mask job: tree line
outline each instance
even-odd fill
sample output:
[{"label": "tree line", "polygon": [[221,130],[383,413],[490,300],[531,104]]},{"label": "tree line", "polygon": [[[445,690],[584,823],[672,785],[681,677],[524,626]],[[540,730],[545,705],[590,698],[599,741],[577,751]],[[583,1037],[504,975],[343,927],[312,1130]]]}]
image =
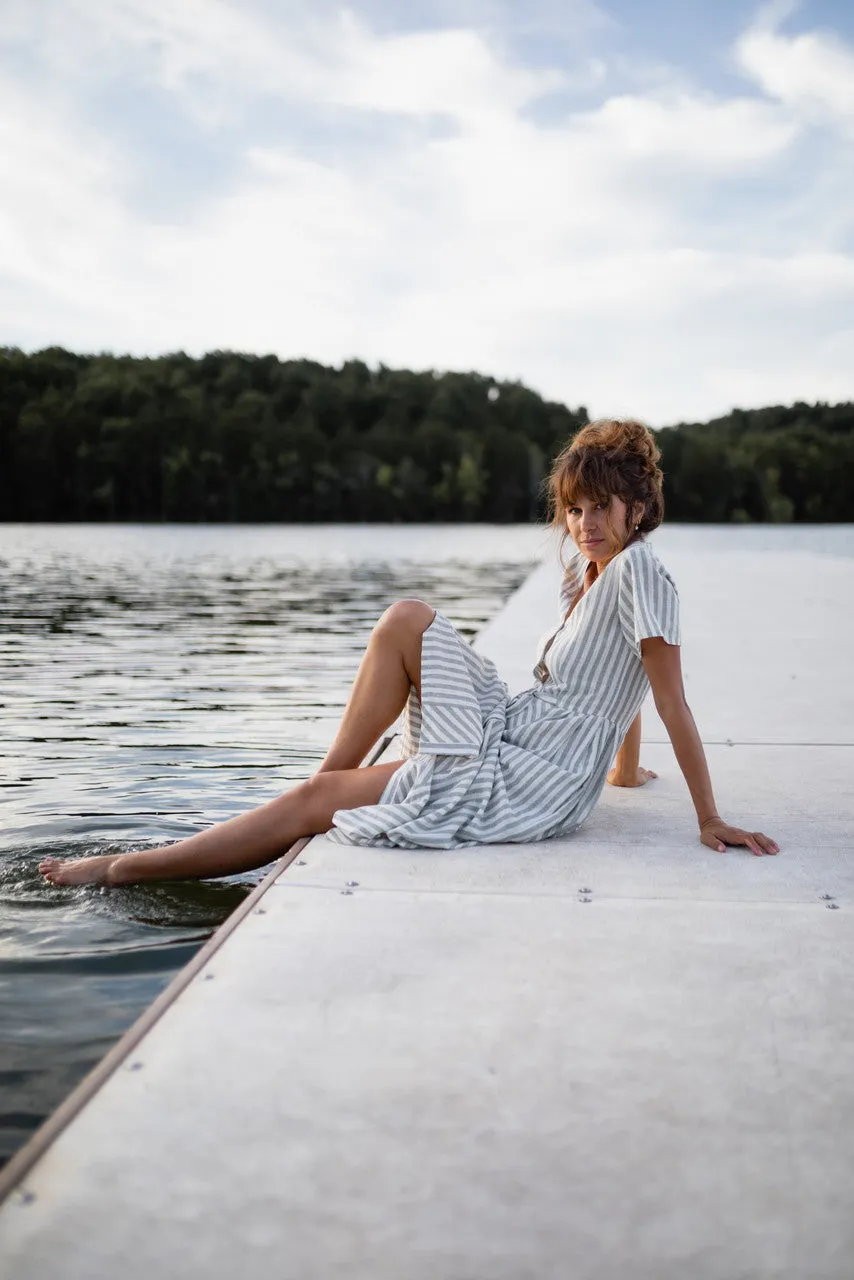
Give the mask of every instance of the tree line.
[{"label": "tree line", "polygon": [[[371,368],[355,359],[333,369],[316,362],[218,351],[196,358],[178,352],[154,358],[77,354],[55,347],[32,353],[0,347],[0,519],[8,521],[453,521],[526,522],[545,516],[544,482],[554,455],[588,418],[586,410],[545,400],[524,385],[473,373],[441,373]],[[854,404],[793,406],[734,412],[715,421],[667,426],[657,432],[664,468],[667,518],[674,521],[846,521],[854,519]]]}]

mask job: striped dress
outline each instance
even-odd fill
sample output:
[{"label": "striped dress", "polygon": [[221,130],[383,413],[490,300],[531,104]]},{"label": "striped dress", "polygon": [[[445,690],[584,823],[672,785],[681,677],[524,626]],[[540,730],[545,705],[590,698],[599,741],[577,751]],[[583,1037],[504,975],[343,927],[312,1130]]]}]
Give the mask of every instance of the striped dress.
[{"label": "striped dress", "polygon": [[422,637],[422,702],[412,689],[404,715],[403,764],[392,776],[377,804],[335,812],[330,838],[347,843],[408,848],[450,848],[473,844],[536,841],[575,832],[596,804],[617,751],[647,692],[648,682],[640,657],[640,640],[658,635],[674,646],[680,643],[678,599],[674,583],[648,543],[639,539],[609,562],[569,614],[570,606],[582,587],[587,558],[577,552],[568,564],[561,591],[559,627],[541,639],[532,686],[511,697],[492,662],[477,653],[439,612]]}]

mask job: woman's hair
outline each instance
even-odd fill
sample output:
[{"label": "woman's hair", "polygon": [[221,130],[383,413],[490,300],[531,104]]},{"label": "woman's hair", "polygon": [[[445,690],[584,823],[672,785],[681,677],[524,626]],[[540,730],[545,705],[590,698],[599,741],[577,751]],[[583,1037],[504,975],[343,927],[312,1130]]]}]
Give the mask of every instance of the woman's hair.
[{"label": "woman's hair", "polygon": [[[567,537],[566,514],[581,495],[608,505],[613,494],[628,504],[642,506],[642,515],[633,522],[639,526],[626,540],[653,531],[662,521],[664,508],[662,492],[663,475],[658,463],[660,452],[651,431],[643,424],[634,420],[600,419],[581,429],[555,459],[548,481],[549,511],[553,525]],[[618,537],[624,538],[624,530],[614,530]]]}]

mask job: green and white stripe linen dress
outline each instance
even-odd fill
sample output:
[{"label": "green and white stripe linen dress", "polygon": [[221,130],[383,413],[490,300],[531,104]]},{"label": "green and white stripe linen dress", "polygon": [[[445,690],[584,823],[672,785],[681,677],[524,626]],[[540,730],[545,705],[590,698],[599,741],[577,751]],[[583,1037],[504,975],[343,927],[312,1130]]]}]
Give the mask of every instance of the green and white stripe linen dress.
[{"label": "green and white stripe linen dress", "polygon": [[336,811],[329,837],[347,843],[408,848],[450,848],[473,844],[534,841],[572,833],[586,819],[599,797],[617,751],[648,690],[648,682],[640,657],[640,640],[658,635],[674,646],[680,643],[678,598],[675,585],[649,544],[637,539],[609,562],[567,618],[568,610],[582,586],[587,557],[577,552],[567,565],[560,596],[561,624],[541,639],[533,685],[512,697],[491,661],[478,654],[439,612],[422,637],[422,703],[412,689],[404,717],[403,753],[407,760],[393,775],[376,805]]}]

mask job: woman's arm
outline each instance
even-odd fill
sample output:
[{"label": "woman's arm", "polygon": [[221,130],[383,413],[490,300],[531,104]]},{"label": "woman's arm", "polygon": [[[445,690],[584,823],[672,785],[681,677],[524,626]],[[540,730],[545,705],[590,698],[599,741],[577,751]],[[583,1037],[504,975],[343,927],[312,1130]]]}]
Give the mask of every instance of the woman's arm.
[{"label": "woman's arm", "polygon": [[628,730],[622,744],[618,750],[614,765],[607,775],[607,782],[614,786],[633,787],[641,786],[658,775],[653,771],[640,767],[639,760],[641,737],[641,715],[638,713]]},{"label": "woman's arm", "polygon": [[718,815],[703,746],[692,715],[685,699],[679,646],[668,644],[661,636],[641,640],[642,661],[651,685],[656,707],[670,738],[678,764],[684,776],[697,813],[701,842],[722,853],[727,844],[745,846],[758,856],[764,853],[777,854],[779,845],[761,832],[750,832],[729,825]]}]

